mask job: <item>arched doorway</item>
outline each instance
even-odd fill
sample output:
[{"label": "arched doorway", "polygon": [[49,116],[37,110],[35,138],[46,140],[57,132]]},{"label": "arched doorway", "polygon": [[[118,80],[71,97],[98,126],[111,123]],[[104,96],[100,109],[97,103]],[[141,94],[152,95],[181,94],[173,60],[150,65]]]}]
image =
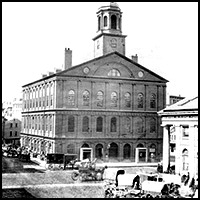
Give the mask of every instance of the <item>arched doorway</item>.
[{"label": "arched doorway", "polygon": [[129,144],[125,144],[123,150],[123,158],[126,159],[130,159],[130,155],[131,147]]},{"label": "arched doorway", "polygon": [[113,143],[110,144],[109,153],[109,158],[117,158],[118,156],[118,145],[117,144],[113,142]]},{"label": "arched doorway", "polygon": [[100,159],[102,159],[103,155],[103,145],[101,144],[97,144],[95,148],[95,158]]},{"label": "arched doorway", "polygon": [[188,170],[189,163],[188,158],[188,151],[189,150],[185,149],[182,151],[182,160],[183,166],[183,170],[186,171]]},{"label": "arched doorway", "polygon": [[85,143],[80,147],[83,148],[89,148],[89,145],[86,143]]}]

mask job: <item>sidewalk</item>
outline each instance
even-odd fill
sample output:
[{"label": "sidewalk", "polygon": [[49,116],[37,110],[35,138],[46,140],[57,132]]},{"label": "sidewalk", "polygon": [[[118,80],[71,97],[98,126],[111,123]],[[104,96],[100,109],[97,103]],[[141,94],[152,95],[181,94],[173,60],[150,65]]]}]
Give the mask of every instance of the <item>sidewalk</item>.
[{"label": "sidewalk", "polygon": [[[97,162],[96,165],[100,167],[102,167],[106,165],[108,168],[112,168],[129,167],[157,167],[158,163],[156,162],[139,163],[133,162],[100,162],[102,163]],[[31,161],[35,162],[37,164],[41,167],[45,169],[46,169],[46,161],[40,160],[39,158],[35,158],[31,157]]]}]

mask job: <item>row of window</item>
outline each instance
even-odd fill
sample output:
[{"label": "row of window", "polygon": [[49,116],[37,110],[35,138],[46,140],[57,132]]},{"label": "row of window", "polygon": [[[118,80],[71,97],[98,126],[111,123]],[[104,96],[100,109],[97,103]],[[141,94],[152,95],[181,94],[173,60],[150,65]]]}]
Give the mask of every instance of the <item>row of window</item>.
[{"label": "row of window", "polygon": [[[112,15],[111,18],[111,29],[117,29],[117,19],[116,15]],[[108,18],[109,17],[105,16],[103,18],[103,26],[106,27],[107,27],[108,23]],[[99,15],[98,20],[98,30],[100,30],[101,26],[101,18]],[[121,19],[120,17],[118,23],[119,29],[121,29]]]},{"label": "row of window", "polygon": [[39,107],[52,106],[53,104],[53,95],[51,95],[49,100],[49,96],[38,98],[28,100],[24,100],[24,109],[29,108]]},{"label": "row of window", "polygon": [[[13,123],[10,123],[10,128],[13,128]],[[16,122],[15,125],[16,129],[18,126],[18,124]]]},{"label": "row of window", "polygon": [[[96,102],[97,107],[103,107],[104,99],[104,94],[102,91],[98,91],[96,97]],[[89,106],[90,102],[90,94],[88,90],[86,90],[83,92],[82,105],[87,106]],[[118,101],[119,100],[118,93],[116,92],[112,92],[110,97],[111,103],[110,105],[113,107],[117,107]],[[75,104],[76,95],[74,90],[70,90],[68,93],[68,104],[74,106]],[[137,107],[140,108],[144,108],[144,97],[143,93],[139,93],[137,97]],[[124,106],[130,108],[131,106],[131,93],[127,92],[124,95],[124,102],[125,102]],[[153,92],[150,97],[150,108],[156,108],[156,96]]]},{"label": "row of window", "polygon": [[40,130],[47,131],[52,131],[52,116],[41,117],[37,116],[39,117],[24,117],[24,122],[23,120],[24,126],[24,130],[25,128],[30,129]]},{"label": "row of window", "polygon": [[[24,128],[30,129],[52,131],[52,117],[44,119],[46,118],[41,119],[40,117],[36,118],[32,117],[31,119],[25,118],[24,121]],[[89,117],[85,115],[82,119],[82,132],[88,132],[91,130],[90,121]],[[144,129],[144,121],[141,117],[137,117],[135,121],[135,124],[137,133],[143,133]],[[101,116],[96,118],[96,132],[103,132],[104,124],[105,123],[103,117],[102,118]],[[71,115],[70,115],[67,122],[68,126],[68,132],[75,132],[75,117]],[[117,127],[119,126],[119,122],[118,122],[116,117],[112,117],[110,121],[110,132],[117,132]],[[123,121],[124,130],[128,133],[132,132],[131,131],[131,127],[132,121],[130,117],[126,117],[124,123]],[[149,121],[150,133],[152,133],[156,132],[156,119],[152,117],[151,117]]]},{"label": "row of window", "polygon": [[[50,101],[49,103],[49,98],[47,95],[46,99],[45,101],[45,98],[30,99],[28,102],[28,100],[24,100],[24,106],[25,110],[29,105],[29,108],[39,107],[52,106],[53,104],[53,96],[51,96]],[[75,106],[76,96],[76,95],[74,90],[70,90],[68,93],[68,97],[67,99],[68,105]],[[90,92],[87,90],[85,90],[82,95],[82,105],[85,106],[89,106],[90,104]],[[97,107],[103,107],[104,101],[104,94],[102,91],[98,91],[96,97],[96,103]],[[110,98],[110,105],[113,107],[117,107],[119,99],[118,94],[117,92],[112,92]],[[127,91],[124,95],[124,105],[125,107],[130,108],[131,106],[131,94],[128,92]],[[144,97],[143,93],[139,93],[137,97],[137,107],[140,108],[144,108]],[[156,96],[155,94],[151,94],[150,99],[150,108],[156,108]]]},{"label": "row of window", "polygon": [[12,131],[10,131],[10,137],[15,136],[17,136],[17,132],[16,130],[14,136]]},{"label": "row of window", "polygon": [[53,85],[51,84],[44,86],[39,86],[36,88],[31,88],[27,91],[26,89],[23,94],[23,99],[31,99],[41,97],[49,96],[53,95]]}]

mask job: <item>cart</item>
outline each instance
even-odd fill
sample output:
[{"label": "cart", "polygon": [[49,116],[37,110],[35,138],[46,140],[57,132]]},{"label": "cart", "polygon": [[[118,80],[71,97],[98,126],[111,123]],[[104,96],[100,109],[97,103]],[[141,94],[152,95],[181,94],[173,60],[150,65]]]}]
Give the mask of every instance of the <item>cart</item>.
[{"label": "cart", "polygon": [[82,165],[80,166],[78,170],[74,170],[71,175],[71,177],[74,181],[81,180],[79,181],[90,180],[94,180],[99,181],[103,180],[103,176],[104,172],[107,167],[108,166],[102,167],[96,167],[96,160],[92,161],[94,162],[88,161],[90,162],[82,162]]}]

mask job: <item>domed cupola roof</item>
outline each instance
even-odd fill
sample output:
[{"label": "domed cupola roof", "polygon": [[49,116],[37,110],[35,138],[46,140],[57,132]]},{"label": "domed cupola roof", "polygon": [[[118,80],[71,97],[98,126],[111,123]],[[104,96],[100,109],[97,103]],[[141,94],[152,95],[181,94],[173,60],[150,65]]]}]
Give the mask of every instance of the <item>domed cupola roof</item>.
[{"label": "domed cupola roof", "polygon": [[111,2],[109,3],[107,2],[103,4],[99,9],[100,10],[105,10],[109,9],[118,10],[120,11],[120,9],[117,3],[115,2]]},{"label": "domed cupola roof", "polygon": [[119,8],[118,4],[115,2],[110,2],[110,6],[113,7],[118,7]]}]

